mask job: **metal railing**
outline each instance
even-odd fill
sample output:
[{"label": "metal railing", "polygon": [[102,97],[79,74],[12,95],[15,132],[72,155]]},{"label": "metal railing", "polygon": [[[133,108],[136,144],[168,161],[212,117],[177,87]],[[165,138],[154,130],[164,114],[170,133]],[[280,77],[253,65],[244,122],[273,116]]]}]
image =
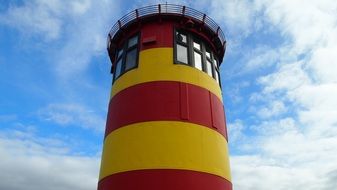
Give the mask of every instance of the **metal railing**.
[{"label": "metal railing", "polygon": [[122,28],[135,20],[140,19],[143,17],[154,15],[161,15],[159,14],[167,15],[171,15],[169,14],[188,17],[198,21],[204,24],[217,35],[221,43],[224,47],[225,41],[225,36],[222,31],[220,27],[209,17],[205,14],[192,8],[184,6],[172,4],[159,4],[157,5],[152,5],[144,7],[137,9],[125,15],[114,24],[110,31],[108,35],[108,49],[110,46],[111,41],[116,33]]}]

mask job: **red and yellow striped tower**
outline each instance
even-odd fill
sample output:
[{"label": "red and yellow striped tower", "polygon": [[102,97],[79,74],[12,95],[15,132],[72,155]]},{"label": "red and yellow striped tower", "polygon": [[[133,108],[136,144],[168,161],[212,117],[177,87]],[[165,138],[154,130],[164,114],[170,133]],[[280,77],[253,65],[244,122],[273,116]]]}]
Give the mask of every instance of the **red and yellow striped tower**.
[{"label": "red and yellow striped tower", "polygon": [[222,61],[225,50],[225,38],[219,26],[206,15],[188,7],[169,4],[163,4],[144,7],[131,12],[119,20],[110,31],[108,41],[108,50],[112,65],[113,81],[107,121],[98,187],[98,190],[228,190],[232,189],[229,165],[228,144],[225,120],[219,76],[219,65]]}]

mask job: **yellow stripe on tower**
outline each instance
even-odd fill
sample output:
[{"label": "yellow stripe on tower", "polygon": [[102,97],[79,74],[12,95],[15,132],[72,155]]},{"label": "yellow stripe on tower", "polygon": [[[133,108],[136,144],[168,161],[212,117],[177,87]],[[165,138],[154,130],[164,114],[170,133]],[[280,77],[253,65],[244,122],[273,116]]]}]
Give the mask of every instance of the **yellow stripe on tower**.
[{"label": "yellow stripe on tower", "polygon": [[227,140],[222,135],[215,131],[196,124],[174,121],[153,121],[149,122],[137,123],[120,128],[108,135],[105,140],[100,174],[100,179],[116,173],[135,170],[150,169],[177,169],[190,170],[204,172],[220,176],[231,181],[228,156]]},{"label": "yellow stripe on tower", "polygon": [[199,86],[209,90],[217,96],[222,102],[222,93],[218,83],[211,77],[207,74],[195,68],[188,66],[189,65],[175,64],[173,62],[173,48],[155,48],[142,51],[139,54],[139,63],[138,68],[129,71],[116,80],[112,88],[111,97],[112,97],[119,92],[124,89],[137,84],[154,81],[179,81]]}]

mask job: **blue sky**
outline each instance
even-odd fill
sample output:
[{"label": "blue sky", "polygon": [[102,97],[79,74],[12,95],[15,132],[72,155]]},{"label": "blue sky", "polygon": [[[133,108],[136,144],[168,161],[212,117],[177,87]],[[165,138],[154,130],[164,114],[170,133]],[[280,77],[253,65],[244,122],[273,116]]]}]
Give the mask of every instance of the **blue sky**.
[{"label": "blue sky", "polygon": [[[221,76],[230,142],[230,157],[234,188],[241,190],[255,189],[264,190],[278,190],[285,189],[308,190],[312,189],[331,190],[337,186],[337,20],[337,3],[333,0],[297,0],[293,1],[279,0],[262,0],[240,1],[232,0],[167,1],[186,5],[206,13],[221,26],[227,38],[227,51],[221,69]],[[36,0],[26,1],[14,0],[10,1],[2,0],[0,4],[0,179],[0,189],[12,190],[95,189],[97,181],[104,128],[111,84],[110,65],[106,50],[106,35],[117,19],[135,8],[165,1],[73,0]]]}]

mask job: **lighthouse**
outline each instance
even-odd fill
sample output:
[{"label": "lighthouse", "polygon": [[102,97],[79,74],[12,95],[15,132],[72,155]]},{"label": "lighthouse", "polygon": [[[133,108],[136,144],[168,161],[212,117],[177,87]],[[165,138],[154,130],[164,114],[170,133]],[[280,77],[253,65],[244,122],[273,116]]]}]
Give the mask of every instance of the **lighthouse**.
[{"label": "lighthouse", "polygon": [[139,8],[127,14],[117,21],[108,34],[107,47],[111,63],[111,71],[113,79],[104,139],[98,186],[98,190],[232,190],[229,161],[228,141],[219,70],[226,48],[226,40],[220,27],[207,15],[196,10],[185,6],[169,4],[160,4]]}]

